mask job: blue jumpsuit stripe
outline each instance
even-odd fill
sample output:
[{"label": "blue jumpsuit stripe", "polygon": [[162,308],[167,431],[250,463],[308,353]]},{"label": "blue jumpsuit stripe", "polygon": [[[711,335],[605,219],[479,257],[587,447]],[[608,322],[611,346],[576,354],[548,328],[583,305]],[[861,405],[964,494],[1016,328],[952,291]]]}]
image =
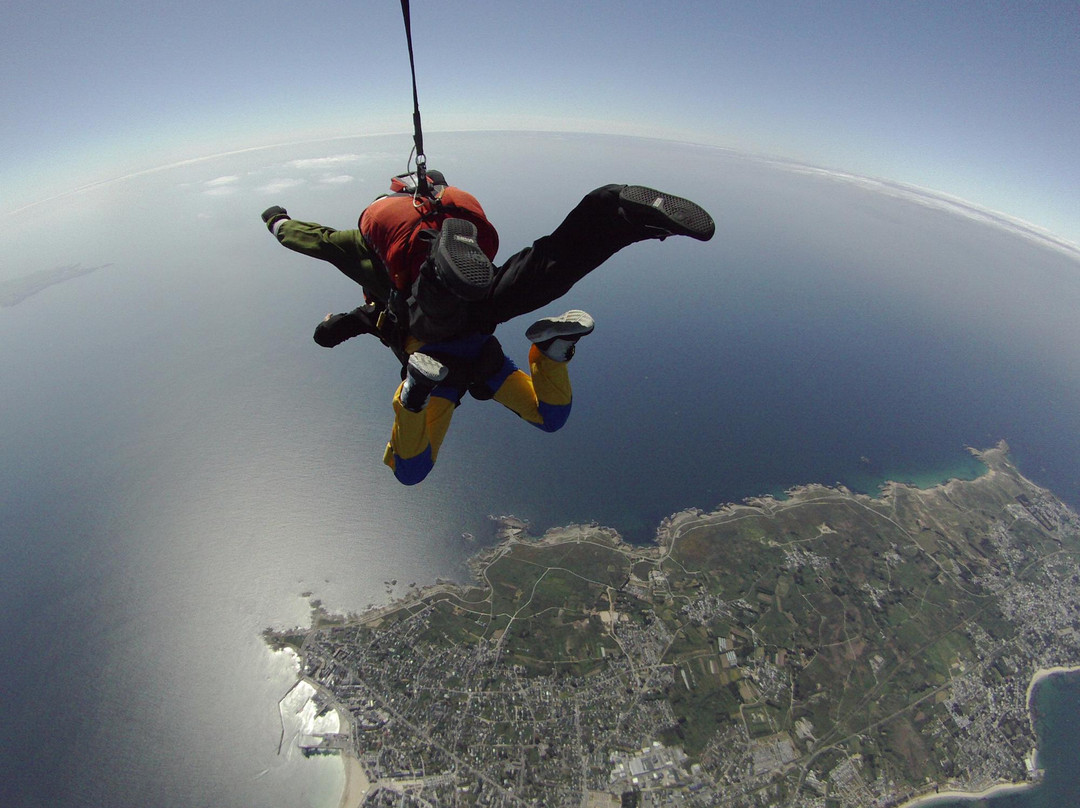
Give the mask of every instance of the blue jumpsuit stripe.
[{"label": "blue jumpsuit stripe", "polygon": [[403,458],[395,453],[393,471],[397,480],[406,485],[414,485],[425,479],[432,469],[434,465],[431,446],[429,444],[422,453],[412,458]]},{"label": "blue jumpsuit stripe", "polygon": [[542,423],[533,424],[544,432],[555,432],[564,426],[570,414],[572,405],[570,403],[561,405],[548,403],[543,401],[538,401],[537,406],[538,412],[542,419]]}]

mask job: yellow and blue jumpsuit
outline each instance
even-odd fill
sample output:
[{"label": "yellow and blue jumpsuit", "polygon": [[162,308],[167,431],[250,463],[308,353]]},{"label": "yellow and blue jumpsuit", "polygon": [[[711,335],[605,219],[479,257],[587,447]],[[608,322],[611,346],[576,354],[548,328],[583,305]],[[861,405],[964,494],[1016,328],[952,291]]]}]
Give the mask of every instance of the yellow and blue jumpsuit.
[{"label": "yellow and blue jumpsuit", "polygon": [[[419,413],[405,409],[400,400],[402,385],[398,387],[393,400],[395,419],[390,440],[384,454],[384,461],[402,484],[411,485],[421,482],[432,469],[456,408],[468,389],[478,398],[492,398],[544,432],[554,432],[565,424],[571,410],[572,394],[566,362],[558,362],[546,356],[534,345],[530,346],[529,361],[530,373],[526,373],[501,351],[494,336],[487,334],[476,334],[467,337],[422,345],[424,352],[437,358],[452,368],[473,366],[480,357],[495,348],[501,356],[501,363],[495,363],[494,370],[468,385],[455,381],[454,374],[433,390],[425,407]],[[407,350],[411,353],[421,348],[419,341],[411,340]]]}]

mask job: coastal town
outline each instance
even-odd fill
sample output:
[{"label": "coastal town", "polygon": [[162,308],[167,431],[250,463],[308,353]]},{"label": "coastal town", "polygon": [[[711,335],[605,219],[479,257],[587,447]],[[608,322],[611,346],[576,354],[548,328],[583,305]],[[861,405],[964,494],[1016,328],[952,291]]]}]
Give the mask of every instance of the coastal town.
[{"label": "coastal town", "polygon": [[1028,700],[1037,673],[1080,664],[1080,520],[1066,505],[1019,474],[1001,446],[978,454],[988,471],[980,477],[924,490],[890,483],[878,498],[820,485],[794,489],[785,499],[757,498],[708,513],[691,509],[663,520],[654,545],[629,546],[609,527],[565,526],[532,538],[525,522],[509,517],[497,519],[495,543],[473,559],[471,585],[443,584],[350,619],[315,611],[312,627],[266,633],[268,643],[296,650],[319,711],[338,711],[339,731],[300,740],[310,754],[344,753],[349,780],[343,806],[804,806],[808,808],[888,808],[947,791],[970,792],[1037,781],[1036,737]]}]

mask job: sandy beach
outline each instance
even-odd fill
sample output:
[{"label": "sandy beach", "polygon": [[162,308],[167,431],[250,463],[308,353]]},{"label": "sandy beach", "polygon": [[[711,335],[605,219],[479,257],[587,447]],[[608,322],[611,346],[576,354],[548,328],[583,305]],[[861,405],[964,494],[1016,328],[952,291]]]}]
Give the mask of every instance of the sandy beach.
[{"label": "sandy beach", "polygon": [[900,808],[929,808],[942,801],[967,800],[974,800],[987,798],[1003,793],[1022,790],[1033,787],[1029,783],[1015,784],[1002,783],[978,792],[944,791],[915,798],[901,805]]},{"label": "sandy beach", "polygon": [[1054,675],[1074,673],[1080,672],[1080,666],[1064,667],[1059,666],[1045,669],[1041,669],[1035,672],[1029,685],[1026,694],[1026,699],[1030,710],[1033,691],[1036,686],[1044,679]]},{"label": "sandy beach", "polygon": [[359,760],[351,754],[343,753],[341,757],[345,768],[345,786],[339,804],[339,808],[360,808],[371,787],[371,784]]}]

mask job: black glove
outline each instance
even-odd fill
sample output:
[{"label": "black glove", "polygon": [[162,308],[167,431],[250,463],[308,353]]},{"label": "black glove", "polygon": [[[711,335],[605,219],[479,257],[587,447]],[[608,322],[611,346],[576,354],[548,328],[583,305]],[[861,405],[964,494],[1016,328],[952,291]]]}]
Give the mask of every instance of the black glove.
[{"label": "black glove", "polygon": [[285,219],[289,219],[287,212],[283,207],[275,205],[265,210],[260,216],[269,229],[272,233],[274,224],[280,220]]}]

